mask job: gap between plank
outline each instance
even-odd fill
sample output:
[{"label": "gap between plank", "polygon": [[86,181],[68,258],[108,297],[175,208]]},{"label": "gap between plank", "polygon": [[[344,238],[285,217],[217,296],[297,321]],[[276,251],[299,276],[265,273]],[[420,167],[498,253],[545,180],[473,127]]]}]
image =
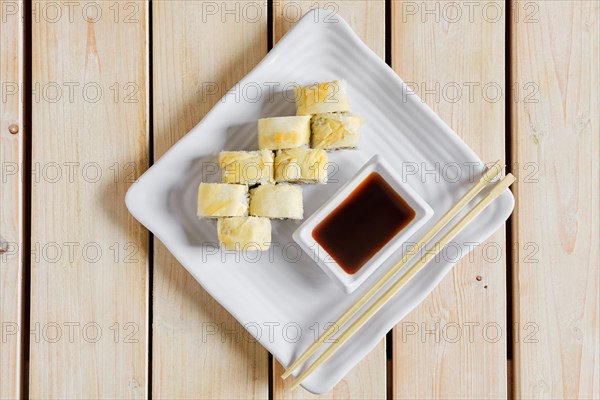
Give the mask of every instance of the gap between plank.
[{"label": "gap between plank", "polygon": [[[394,390],[393,385],[394,380],[393,369],[393,327],[386,335],[385,341],[386,353],[386,399],[389,400],[393,399]],[[392,69],[392,0],[385,0],[385,8],[384,12],[385,26],[385,33],[384,56],[386,64]]]},{"label": "gap between plank", "polygon": [[267,3],[267,51],[269,51],[273,48],[274,44],[274,18],[273,13],[274,7],[273,0],[268,0]]},{"label": "gap between plank", "polygon": [[[506,312],[507,350],[507,395],[508,399],[514,399],[514,388],[512,384],[512,380],[514,364],[513,359],[513,325],[514,321],[513,310],[513,269],[515,265],[513,258],[513,217],[511,213],[505,224],[506,274]],[[505,45],[504,49],[505,53],[505,91],[506,95],[505,102],[505,155],[506,173],[512,173],[518,178],[518,170],[516,174],[513,167],[512,150],[512,105],[513,100],[512,81],[512,59],[511,55],[512,25],[512,16],[511,7],[507,7],[505,2]]]},{"label": "gap between plank", "polygon": [[384,12],[385,24],[385,40],[384,55],[385,61],[388,66],[392,67],[392,0],[385,0],[385,8]]},{"label": "gap between plank", "polygon": [[23,164],[22,168],[23,212],[22,220],[23,225],[22,250],[21,258],[22,262],[22,273],[21,336],[21,396],[25,399],[29,398],[30,323],[31,267],[31,220],[32,202],[31,198],[32,186],[31,172],[32,168],[32,98],[31,94],[32,84],[32,6],[30,1],[23,1],[23,8],[23,63],[22,102],[23,112]]},{"label": "gap between plank", "polygon": [[[153,374],[153,356],[153,307],[154,253],[154,235],[148,230],[147,245],[147,263],[148,267],[147,298],[148,311],[147,326],[148,355],[147,382],[147,398],[151,400],[153,395],[153,386],[152,382]],[[152,56],[153,42],[153,18],[152,9],[153,7],[152,0],[148,0],[147,47],[147,71],[148,93],[147,99],[148,121],[148,168],[152,167],[154,161],[153,96],[153,60]]]}]

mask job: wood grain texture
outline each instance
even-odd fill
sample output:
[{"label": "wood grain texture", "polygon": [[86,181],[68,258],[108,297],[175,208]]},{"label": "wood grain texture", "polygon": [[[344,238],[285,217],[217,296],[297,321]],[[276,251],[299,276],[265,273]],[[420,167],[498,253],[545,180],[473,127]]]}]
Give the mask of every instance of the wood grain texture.
[{"label": "wood grain texture", "polygon": [[0,2],[0,174],[1,178],[0,187],[0,399],[19,398],[21,390],[21,344],[24,331],[21,318],[23,265],[23,187],[22,183],[23,173],[22,165],[24,152],[23,145],[26,132],[23,123],[22,87],[24,66],[23,59],[23,5],[21,1],[14,1],[9,3]]},{"label": "wood grain texture", "polygon": [[354,368],[330,391],[321,395],[315,395],[303,389],[302,387],[292,390],[290,388],[293,382],[293,377],[284,381],[279,377],[284,373],[284,368],[274,359],[273,378],[273,399],[297,400],[354,399],[386,399],[386,361],[385,338]]},{"label": "wood grain texture", "polygon": [[[300,17],[312,8],[322,8],[334,11],[346,20],[363,41],[376,53],[383,59],[385,55],[385,1],[350,0],[346,1],[275,0],[273,10],[273,21],[274,25],[273,34],[275,43],[297,22]],[[344,379],[329,392],[319,396],[313,395],[300,387],[291,391],[292,379],[283,381],[280,377],[283,372],[281,365],[274,360],[273,377],[273,399],[382,399],[386,397],[386,363],[385,340],[384,338]]]},{"label": "wood grain texture", "polygon": [[345,20],[365,43],[380,57],[385,58],[385,2],[378,0],[373,1],[365,0],[340,0],[332,1],[326,0],[322,1],[306,0],[274,0],[273,7],[273,22],[274,26],[273,33],[274,43],[278,42],[281,37],[307,12],[312,9],[319,8],[329,11],[334,11]]},{"label": "wood grain texture", "polygon": [[529,90],[513,102],[512,155],[524,179],[520,179],[516,187],[518,200],[514,216],[513,237],[519,252],[515,253],[514,286],[514,320],[521,330],[521,336],[515,338],[514,361],[515,398],[600,398],[600,368],[599,227],[600,211],[599,188],[600,121],[599,114],[600,4],[596,1],[515,2],[511,51],[514,85]]},{"label": "wood grain texture", "polygon": [[147,398],[148,343],[147,338],[147,233],[127,211],[124,201],[126,189],[148,166],[148,52],[147,29],[148,11],[146,2],[37,2],[33,3],[32,50],[32,159],[34,170],[32,177],[30,397],[43,399],[54,398]]},{"label": "wood grain texture", "polygon": [[[423,303],[414,310],[393,330],[393,398],[507,398],[507,366],[505,248],[505,228],[501,229],[457,265]],[[392,5],[392,66],[402,79],[486,162],[504,159],[505,135],[505,6],[503,1],[466,2],[441,1],[428,2],[394,1]],[[442,172],[440,179],[446,179]]]},{"label": "wood grain texture", "polygon": [[[154,134],[156,159],[199,122],[218,100],[265,56],[267,49],[267,13],[265,1],[224,2],[200,1],[169,1],[153,1]],[[259,343],[246,341],[242,326],[209,295],[174,258],[159,240],[155,240],[153,318],[153,394],[155,398],[224,399],[268,398],[268,353]]]}]

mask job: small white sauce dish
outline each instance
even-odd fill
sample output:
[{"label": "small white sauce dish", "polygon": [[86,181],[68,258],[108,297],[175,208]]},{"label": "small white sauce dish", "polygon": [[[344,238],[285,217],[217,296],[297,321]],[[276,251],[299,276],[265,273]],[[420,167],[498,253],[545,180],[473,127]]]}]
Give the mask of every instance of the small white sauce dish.
[{"label": "small white sauce dish", "polygon": [[[323,271],[347,293],[353,292],[373,274],[375,270],[432,217],[434,213],[431,207],[408,184],[403,182],[380,156],[376,155],[372,158],[322,206],[299,227],[293,234],[293,238],[300,246],[320,267]],[[355,189],[373,172],[378,173],[404,200],[415,212],[413,219],[397,233],[379,250],[354,273],[349,275],[319,243],[313,236],[313,232],[318,225],[352,194]]]}]

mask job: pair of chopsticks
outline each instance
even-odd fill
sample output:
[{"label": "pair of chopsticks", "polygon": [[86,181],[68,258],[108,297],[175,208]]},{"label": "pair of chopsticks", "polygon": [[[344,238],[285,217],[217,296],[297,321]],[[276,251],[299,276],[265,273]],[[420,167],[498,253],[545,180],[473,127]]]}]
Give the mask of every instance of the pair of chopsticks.
[{"label": "pair of chopsticks", "polygon": [[[509,173],[502,179],[466,214],[434,245],[422,255],[420,259],[413,265],[397,280],[344,331],[340,335],[315,361],[299,375],[292,387],[294,389],[313,372],[326,361],[342,346],[399,291],[478,215],[513,183],[515,179],[513,175]],[[289,377],[300,365],[306,361],[329,339],[339,330],[393,278],[419,251],[415,251],[406,255],[397,263],[393,266],[366,292],[327,329],[297,360],[292,363],[282,375],[283,380]],[[457,215],[497,176],[504,170],[504,164],[498,160],[494,165],[487,170],[476,184],[463,195],[431,228],[418,242],[423,247],[430,241]]]}]

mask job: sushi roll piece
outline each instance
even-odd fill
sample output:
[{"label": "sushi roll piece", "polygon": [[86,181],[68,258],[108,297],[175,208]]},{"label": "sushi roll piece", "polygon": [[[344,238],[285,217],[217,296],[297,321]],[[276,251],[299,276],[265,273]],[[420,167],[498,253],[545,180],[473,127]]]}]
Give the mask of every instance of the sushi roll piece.
[{"label": "sushi roll piece", "polygon": [[334,112],[346,112],[350,111],[349,103],[347,97],[345,83],[336,79],[335,81],[319,83],[315,85],[298,88],[295,90],[296,96],[297,115],[309,115]]},{"label": "sushi roll piece", "polygon": [[258,134],[259,148],[262,150],[275,150],[308,146],[310,138],[310,116],[289,116],[285,117],[279,117],[258,119]]},{"label": "sushi roll piece", "polygon": [[319,149],[296,148],[277,151],[275,158],[275,180],[278,182],[292,182],[325,184],[327,181],[327,175],[328,157],[326,151]]},{"label": "sushi roll piece", "polygon": [[217,222],[218,239],[222,247],[227,250],[242,251],[264,251],[269,249],[271,241],[271,221],[267,218],[247,216],[241,217],[219,218]]},{"label": "sushi roll piece", "polygon": [[261,150],[259,151],[222,151],[219,155],[219,164],[223,173],[223,181],[226,183],[253,185],[259,183],[274,183],[273,173],[274,159],[273,152],[269,150]]},{"label": "sushi roll piece", "polygon": [[250,215],[275,219],[303,219],[303,206],[302,191],[298,186],[286,184],[280,184],[274,185],[270,184],[267,184],[256,187],[250,191]]},{"label": "sushi roll piece", "polygon": [[215,183],[200,183],[198,191],[198,202],[197,215],[200,217],[206,217],[210,218],[221,217],[246,216],[248,212],[248,186],[239,184]]},{"label": "sushi roll piece", "polygon": [[359,116],[347,113],[325,113],[312,116],[311,129],[312,133],[311,140],[311,146],[316,149],[332,150],[339,149],[353,149],[358,148],[360,140],[360,131],[363,119]]}]

